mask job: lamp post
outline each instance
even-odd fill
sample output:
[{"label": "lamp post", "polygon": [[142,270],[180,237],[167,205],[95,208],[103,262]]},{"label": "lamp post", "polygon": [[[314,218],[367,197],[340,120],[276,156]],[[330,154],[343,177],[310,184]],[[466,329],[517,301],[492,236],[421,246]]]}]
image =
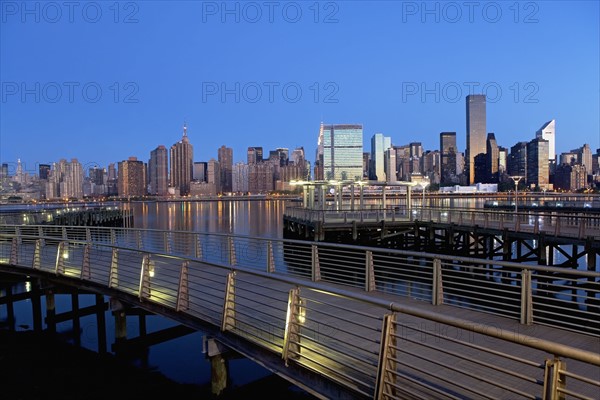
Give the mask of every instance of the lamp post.
[{"label": "lamp post", "polygon": [[515,213],[516,213],[518,209],[517,205],[518,201],[518,182],[524,177],[520,176],[511,176],[515,184]]},{"label": "lamp post", "polygon": [[422,181],[420,185],[422,189],[422,204],[421,208],[424,209],[425,203],[425,191],[428,186],[428,184]]}]

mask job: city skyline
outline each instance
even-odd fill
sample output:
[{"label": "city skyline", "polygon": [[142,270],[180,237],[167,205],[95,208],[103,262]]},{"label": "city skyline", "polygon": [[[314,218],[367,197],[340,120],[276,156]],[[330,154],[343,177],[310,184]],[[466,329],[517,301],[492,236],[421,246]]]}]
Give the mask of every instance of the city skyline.
[{"label": "city skyline", "polygon": [[[83,165],[106,166],[134,157],[147,163],[151,151],[161,144],[167,147],[181,138],[181,126],[187,121],[190,140],[194,145],[194,161],[209,161],[223,144],[233,149],[233,163],[246,160],[247,147],[258,146],[268,149],[303,147],[311,164],[317,144],[316,134],[320,124],[362,124],[364,149],[368,149],[372,135],[380,132],[396,146],[420,141],[425,149],[439,150],[439,132],[456,132],[458,151],[466,151],[466,132],[463,103],[466,95],[487,93],[487,132],[494,132],[498,145],[511,148],[516,142],[533,139],[547,121],[556,120],[556,155],[588,143],[593,150],[600,147],[598,33],[598,2],[521,2],[516,9],[500,3],[501,18],[492,17],[493,2],[480,3],[471,21],[466,9],[460,18],[452,18],[450,3],[435,3],[426,11],[419,2],[355,2],[349,3],[321,2],[316,8],[306,3],[281,3],[271,22],[266,9],[255,22],[241,3],[232,3],[229,15],[216,2],[192,2],[175,4],[126,2],[117,11],[103,8],[101,20],[75,13],[71,22],[66,11],[57,19],[41,6],[15,11],[3,5],[0,28],[1,68],[0,162],[14,166],[19,158],[28,170],[63,159],[78,158]],[[300,5],[302,18],[296,22],[291,13],[296,4]],[[328,61],[315,67],[305,61],[316,57]],[[553,63],[538,62],[549,55]],[[293,95],[299,89],[303,96]]]}]

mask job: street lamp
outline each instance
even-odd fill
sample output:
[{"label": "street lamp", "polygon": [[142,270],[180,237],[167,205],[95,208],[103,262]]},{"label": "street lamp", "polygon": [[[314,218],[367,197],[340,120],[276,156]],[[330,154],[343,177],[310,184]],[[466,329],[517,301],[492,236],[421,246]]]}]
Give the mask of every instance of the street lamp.
[{"label": "street lamp", "polygon": [[520,176],[511,176],[515,184],[515,213],[517,212],[518,192],[518,182],[524,177]]},{"label": "street lamp", "polygon": [[424,182],[421,182],[420,185],[422,189],[422,209],[424,209],[425,203],[425,191],[429,184]]}]

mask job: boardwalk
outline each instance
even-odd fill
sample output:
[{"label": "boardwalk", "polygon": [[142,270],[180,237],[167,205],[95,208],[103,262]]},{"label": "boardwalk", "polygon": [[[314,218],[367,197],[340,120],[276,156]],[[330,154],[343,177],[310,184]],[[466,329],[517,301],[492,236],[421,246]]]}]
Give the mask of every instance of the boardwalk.
[{"label": "boardwalk", "polygon": [[[596,398],[600,388],[600,335],[593,322],[598,321],[599,273],[587,271],[563,271],[560,282],[550,278],[558,269],[503,263],[480,266],[481,260],[452,260],[438,256],[341,246],[218,235],[127,229],[31,227],[3,227],[0,243],[0,266],[8,270],[54,278],[112,295],[206,331],[225,344],[322,398],[542,398],[543,393],[579,393],[581,398]],[[561,302],[550,319],[542,306],[550,297]],[[486,289],[487,302],[475,302],[482,287]],[[562,292],[570,293],[580,285],[573,296],[562,296]],[[478,276],[487,285],[477,287]],[[470,294],[464,286],[470,282]]]}]

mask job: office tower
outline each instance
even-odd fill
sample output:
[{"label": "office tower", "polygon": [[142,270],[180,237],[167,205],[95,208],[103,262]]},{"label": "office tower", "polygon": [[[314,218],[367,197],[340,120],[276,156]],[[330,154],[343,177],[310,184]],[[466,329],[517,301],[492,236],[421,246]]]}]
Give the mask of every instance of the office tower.
[{"label": "office tower", "polygon": [[446,184],[455,183],[453,178],[457,175],[456,166],[456,155],[457,151],[456,142],[456,132],[440,132],[440,152],[441,162],[440,171],[442,184]]},{"label": "office tower", "polygon": [[194,162],[193,167],[193,179],[199,182],[207,182],[207,162]]},{"label": "office tower", "polygon": [[[391,147],[391,137],[387,137],[380,133],[375,133],[371,139],[371,156],[370,174],[369,179],[373,180],[386,181],[387,177],[385,163],[386,150]],[[396,169],[394,165],[394,171]],[[395,161],[395,154],[394,159]]]},{"label": "office tower", "polygon": [[58,182],[60,197],[64,199],[78,199],[83,198],[83,185],[84,177],[83,168],[76,158],[72,158],[70,162],[66,162],[63,158],[60,163],[60,174],[58,175],[59,183]]},{"label": "office tower", "polygon": [[587,187],[587,176],[588,174],[585,166],[578,164],[561,164],[556,166],[554,177],[554,188],[559,190],[576,191]]},{"label": "office tower", "polygon": [[159,145],[158,147],[151,151],[148,164],[149,186],[149,192],[151,195],[164,196],[168,194],[168,151],[164,145]]},{"label": "office tower", "polygon": [[396,159],[396,151],[392,147],[388,147],[384,152],[384,165],[385,177],[384,182],[397,182]]},{"label": "office tower", "polygon": [[118,195],[122,197],[139,196],[143,196],[146,194],[146,190],[144,168],[144,164],[135,157],[129,157],[129,158],[118,163]]},{"label": "office tower", "polygon": [[371,164],[370,156],[370,152],[363,152],[363,179],[370,179],[370,162]]},{"label": "office tower", "polygon": [[232,180],[233,158],[233,149],[224,145],[222,145],[218,150],[218,160],[220,167],[220,179],[221,187],[223,192],[232,192]]},{"label": "office tower", "polygon": [[108,168],[106,186],[107,184],[107,195],[111,196],[115,196],[118,195],[118,188],[117,171],[114,163],[109,163]]},{"label": "office tower", "polygon": [[193,173],[193,147],[190,143],[187,134],[187,127],[184,123],[182,139],[170,147],[170,186],[178,189],[181,196],[185,196],[189,194],[189,185],[192,179]]},{"label": "office tower", "polygon": [[95,167],[90,167],[88,172],[88,176],[91,182],[92,183],[96,185],[103,185],[104,183],[104,169],[97,166],[93,166]]},{"label": "office tower", "polygon": [[248,191],[255,194],[260,193],[267,193],[274,190],[274,173],[275,166],[269,162],[262,162],[264,163],[253,164],[248,166]]},{"label": "office tower", "polygon": [[214,193],[212,194],[217,194],[222,192],[221,181],[221,170],[219,161],[212,158],[208,161],[207,168],[207,183],[213,185],[214,189]]},{"label": "office tower", "polygon": [[527,142],[520,142],[511,147],[507,168],[509,176],[520,176],[526,178],[527,174]]},{"label": "office tower", "polygon": [[498,169],[499,171],[499,149],[495,137],[494,133],[488,133],[486,143],[486,161],[487,177],[484,183],[497,183],[499,180]]},{"label": "office tower", "polygon": [[407,145],[403,145],[401,146],[392,146],[396,154],[396,170],[398,179],[402,181],[410,181],[410,147]]},{"label": "office tower", "polygon": [[508,160],[509,154],[508,156],[508,151],[506,148],[499,146],[498,149],[498,178],[499,182],[501,182],[507,179],[507,170]]},{"label": "office tower", "polygon": [[572,152],[564,152],[560,154],[559,161],[560,159],[559,165],[564,164],[573,165],[578,163],[578,155],[576,152],[570,151]]},{"label": "office tower", "polygon": [[432,151],[427,150],[422,156],[422,164],[423,166],[422,171],[423,175],[429,177],[431,183],[440,183],[441,171],[441,156],[440,152],[436,150]]},{"label": "office tower", "polygon": [[466,98],[466,139],[465,166],[467,177],[467,184],[470,185],[476,183],[475,176],[475,156],[486,153],[486,136],[487,132],[486,119],[486,99],[485,95],[468,95]]},{"label": "office tower", "polygon": [[239,162],[234,164],[232,170],[232,191],[235,193],[248,193],[248,180],[249,166],[243,162]]},{"label": "office tower", "polygon": [[269,156],[267,160],[277,166],[283,166],[287,164],[289,160],[289,149],[285,148],[277,148],[277,149],[269,151]]},{"label": "office tower", "polygon": [[534,185],[538,188],[548,188],[549,182],[549,168],[548,151],[549,141],[542,138],[536,138],[527,143],[527,185]]},{"label": "office tower", "polygon": [[323,141],[323,172],[325,180],[362,180],[363,129],[362,125],[344,124],[342,125],[324,125],[321,130]]},{"label": "office tower", "polygon": [[42,179],[47,180],[51,169],[51,166],[48,164],[40,164],[38,168],[39,172],[39,179]]},{"label": "office tower", "polygon": [[263,148],[261,147],[248,147],[247,152],[247,162],[249,165],[259,163],[263,161]]},{"label": "office tower", "polygon": [[310,168],[305,156],[305,152],[303,147],[297,147],[292,151],[291,160],[293,164],[299,168],[298,172],[300,177],[297,179],[304,180],[309,180],[309,174]]},{"label": "office tower", "polygon": [[578,162],[585,167],[585,169],[590,176],[593,170],[592,166],[593,160],[591,149],[589,144],[584,144],[582,147],[576,150],[578,157]]},{"label": "office tower", "polygon": [[317,145],[315,157],[314,174],[315,180],[325,180],[324,165],[324,125],[321,121],[319,132]]},{"label": "office tower", "polygon": [[549,161],[553,163],[556,159],[555,140],[555,119],[549,121],[542,125],[542,126],[536,133],[536,138],[542,138],[549,141],[548,145],[549,149],[548,156]]}]

